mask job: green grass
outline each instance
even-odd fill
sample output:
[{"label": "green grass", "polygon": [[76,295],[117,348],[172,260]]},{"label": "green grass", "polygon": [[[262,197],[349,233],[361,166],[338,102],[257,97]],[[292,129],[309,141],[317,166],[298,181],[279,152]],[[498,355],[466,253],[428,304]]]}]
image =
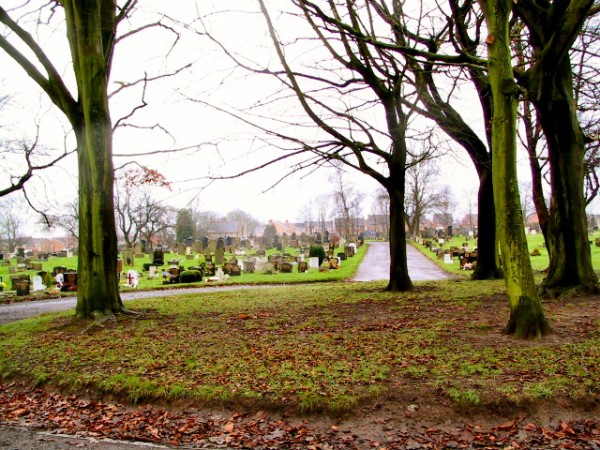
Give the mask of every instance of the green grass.
[{"label": "green grass", "polygon": [[[534,235],[527,235],[528,248],[530,253],[536,248],[539,252],[539,256],[530,256],[533,271],[540,275],[548,266],[549,260],[542,233],[538,233]],[[444,263],[444,259],[438,259],[435,254],[428,249],[421,243],[412,242],[412,244],[424,254],[439,265],[442,269],[453,274],[468,277],[472,273],[469,271],[461,271],[458,259],[457,257],[453,258],[453,264]],[[592,243],[590,246],[593,268],[600,273],[600,247],[595,246],[595,239],[600,237],[600,231],[589,233],[589,239]],[[471,249],[477,247],[477,239],[472,239],[468,240],[463,236],[454,236],[450,241],[446,241],[442,247],[444,249],[449,249],[454,246],[461,248],[462,242],[467,242]],[[437,239],[428,239],[432,241],[437,242]]]},{"label": "green grass", "polygon": [[559,339],[520,342],[501,335],[507,310],[503,281],[453,281],[417,283],[415,291],[404,293],[384,292],[384,282],[356,283],[323,283],[221,292],[208,296],[176,295],[128,302],[128,307],[143,313],[140,317],[119,317],[117,322],[82,335],[83,324],[71,321],[72,312],[44,316],[0,327],[0,375],[7,378],[25,378],[39,384],[49,384],[76,391],[83,389],[137,403],[145,401],[192,401],[200,405],[237,405],[242,408],[292,408],[300,412],[344,412],[391,394],[412,396],[417,391],[422,399],[445,400],[463,409],[509,402],[522,405],[532,401],[600,401],[600,323],[589,321],[590,303],[575,299],[551,302],[544,306]]},{"label": "green grass", "polygon": [[[242,276],[234,276],[225,281],[210,284],[228,285],[243,284],[284,284],[314,282],[325,282],[345,280],[350,278],[356,273],[368,247],[365,245],[358,249],[358,254],[343,261],[339,269],[322,272],[317,269],[310,269],[304,273],[281,273],[267,274],[257,273],[251,274],[242,272]],[[126,271],[135,270],[141,274],[138,290],[165,289],[175,289],[183,287],[207,285],[205,282],[191,283],[163,284],[162,276],[152,279],[148,278],[148,272],[143,272],[143,264],[151,262],[150,258],[147,254],[142,258],[134,258],[134,266],[124,266],[121,278],[121,292],[132,291],[130,287],[126,286]],[[51,257],[48,261],[42,263],[42,270],[52,272],[54,267],[61,266],[75,270],[77,266],[77,257],[62,258],[58,257]],[[7,301],[15,301],[14,291],[10,291],[10,276],[8,266],[0,266],[0,276],[7,285],[3,294],[0,294],[0,304],[4,296]],[[187,268],[205,261],[203,256],[197,256],[191,260],[187,260],[184,256],[175,254],[165,254],[165,262],[177,259],[181,260],[180,264]],[[28,274],[32,278],[39,271],[29,270],[17,274]],[[42,293],[57,292],[56,286],[51,286]],[[293,255],[297,255],[298,251],[292,247],[285,250]],[[232,254],[225,254],[226,260],[231,260]],[[343,250],[339,248],[334,251],[334,255]],[[277,253],[275,250],[269,250],[267,254]],[[12,263],[16,268],[16,259],[12,259]],[[61,293],[61,295],[69,295],[69,293]]]}]

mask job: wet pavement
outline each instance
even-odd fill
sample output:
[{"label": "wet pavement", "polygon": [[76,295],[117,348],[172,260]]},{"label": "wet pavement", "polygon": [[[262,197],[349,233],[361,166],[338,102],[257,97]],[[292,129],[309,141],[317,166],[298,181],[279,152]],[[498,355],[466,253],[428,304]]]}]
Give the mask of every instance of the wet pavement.
[{"label": "wet pavement", "polygon": [[[43,313],[68,310],[76,307],[76,297],[66,297],[64,298],[17,303],[5,305],[0,305],[0,325],[12,322]],[[353,281],[360,281],[389,280],[389,242],[371,242],[365,257]],[[412,246],[408,244],[407,253],[409,274],[412,281],[441,280],[451,277],[442,270],[432,261]],[[215,289],[224,290],[251,289],[267,289],[273,285],[246,286],[242,285],[234,285],[230,286],[189,288],[168,290],[143,291],[122,293],[121,298],[125,301],[143,298],[160,297],[171,295],[194,293],[201,295],[213,293]]]}]

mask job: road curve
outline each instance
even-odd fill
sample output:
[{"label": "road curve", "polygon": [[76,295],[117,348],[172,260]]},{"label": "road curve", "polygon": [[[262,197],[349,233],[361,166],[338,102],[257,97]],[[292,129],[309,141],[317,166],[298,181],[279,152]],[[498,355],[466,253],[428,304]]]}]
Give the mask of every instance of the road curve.
[{"label": "road curve", "polygon": [[[66,297],[64,298],[0,305],[0,325],[13,322],[43,313],[61,311],[75,308],[76,302],[76,297]],[[365,258],[359,268],[357,275],[352,279],[355,281],[365,281],[388,280],[390,260],[388,242],[370,242]],[[432,261],[415,249],[412,245],[408,245],[407,250],[409,274],[413,281],[435,280],[449,279],[449,275],[442,270]],[[188,288],[169,290],[142,291],[122,293],[121,296],[124,302],[135,299],[157,297],[180,294],[195,293],[199,295],[212,293],[215,289],[224,290],[234,290],[247,288],[258,289],[266,289],[274,285],[233,285],[231,286]]]}]

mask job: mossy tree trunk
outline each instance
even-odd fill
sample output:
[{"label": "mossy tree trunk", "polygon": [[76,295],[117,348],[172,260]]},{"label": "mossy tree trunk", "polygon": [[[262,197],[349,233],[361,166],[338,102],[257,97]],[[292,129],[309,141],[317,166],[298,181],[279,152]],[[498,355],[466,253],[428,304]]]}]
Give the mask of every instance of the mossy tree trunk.
[{"label": "mossy tree trunk", "polygon": [[511,61],[509,33],[509,18],[513,0],[480,0],[488,26],[489,33],[488,37],[489,75],[493,100],[492,141],[492,152],[494,199],[496,211],[497,231],[510,311],[506,332],[521,338],[540,337],[547,333],[549,329],[536,288],[527,245],[520,202],[516,169],[516,140],[517,96],[519,91],[514,80]]},{"label": "mossy tree trunk", "polygon": [[[117,267],[117,241],[113,197],[114,171],[112,161],[112,127],[108,103],[107,89],[117,24],[135,2],[126,2],[118,15],[115,0],[63,0],[57,3],[64,9],[67,36],[77,88],[77,100],[73,97],[59,73],[34,37],[13,20],[0,5],[0,23],[12,31],[7,38],[0,34],[0,46],[39,86],[65,115],[72,126],[76,140],[78,157],[79,211],[78,298],[77,305],[77,316],[85,319],[105,317],[124,310],[118,290]],[[31,51],[27,55],[18,49],[23,45]],[[20,41],[14,45],[9,39]]]},{"label": "mossy tree trunk", "polygon": [[529,42],[536,60],[522,79],[530,100],[535,105],[547,143],[550,166],[550,178],[552,194],[547,234],[547,243],[550,259],[548,271],[540,290],[551,295],[558,295],[567,290],[576,288],[595,293],[599,290],[598,279],[593,269],[587,231],[586,207],[583,190],[584,174],[585,137],[578,120],[573,87],[572,66],[569,53],[586,20],[593,14],[595,0],[572,0],[565,2],[539,2],[531,0],[515,1],[515,10],[527,26]]},{"label": "mossy tree trunk", "polygon": [[79,115],[72,121],[77,141],[79,177],[79,235],[77,316],[83,318],[96,318],[110,315],[123,309],[118,289],[118,277],[116,264],[118,255],[114,207],[114,172],[112,158],[112,127],[108,102],[108,82],[116,25],[116,3],[110,0],[94,1],[79,0],[75,1],[64,1],[68,38],[73,59],[73,66],[78,88]]},{"label": "mossy tree trunk", "polygon": [[[575,102],[572,96],[572,88],[571,65],[568,58],[552,66],[561,69],[552,74],[544,71],[530,73],[529,84],[540,89],[550,89],[552,93],[547,93],[534,100],[546,138],[550,163],[551,197],[547,237],[547,242],[550,258],[547,275],[541,284],[541,291],[553,295],[558,295],[568,289],[579,288],[589,292],[598,292],[598,281],[592,265],[587,227],[586,204],[583,191],[585,146],[584,137],[577,118]],[[554,83],[548,83],[549,79],[554,79]]]}]

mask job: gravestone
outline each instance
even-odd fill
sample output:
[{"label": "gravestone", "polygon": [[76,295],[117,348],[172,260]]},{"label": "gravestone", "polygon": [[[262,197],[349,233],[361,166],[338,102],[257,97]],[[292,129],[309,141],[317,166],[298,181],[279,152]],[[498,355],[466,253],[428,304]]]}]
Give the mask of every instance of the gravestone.
[{"label": "gravestone", "polygon": [[300,261],[299,263],[298,261],[298,271],[299,273],[303,273],[307,271],[308,269],[308,263],[304,261]]},{"label": "gravestone", "polygon": [[132,249],[130,248],[126,248],[123,252],[123,259],[125,266],[133,266],[134,264],[134,253]]},{"label": "gravestone", "polygon": [[136,243],[134,246],[134,252],[137,256],[139,254],[143,254],[143,250],[141,245],[140,243]]},{"label": "gravestone", "polygon": [[33,277],[33,285],[32,289],[33,291],[37,291],[46,289],[46,287],[43,283],[43,279],[41,276],[37,275]]},{"label": "gravestone", "polygon": [[254,273],[255,271],[256,266],[256,262],[253,260],[242,261],[243,269],[243,271],[246,273]]},{"label": "gravestone", "polygon": [[17,250],[17,256],[23,258],[25,257],[25,252],[24,248],[20,247]]},{"label": "gravestone", "polygon": [[224,262],[224,248],[222,247],[216,248],[215,261],[217,265],[222,265]]},{"label": "gravestone", "polygon": [[217,248],[217,242],[213,241],[210,241],[208,247],[210,253],[215,253]]},{"label": "gravestone", "polygon": [[319,258],[317,257],[309,257],[308,260],[308,267],[311,268],[319,268]]},{"label": "gravestone", "polygon": [[164,263],[164,254],[163,250],[161,246],[159,246],[154,250],[153,255],[153,265],[158,266],[162,266]]},{"label": "gravestone", "polygon": [[288,262],[284,261],[279,264],[279,268],[282,273],[292,273],[293,268],[293,264],[290,262]]},{"label": "gravestone", "polygon": [[186,249],[184,243],[179,243],[178,246],[178,254],[181,255],[185,255],[186,251]]}]

